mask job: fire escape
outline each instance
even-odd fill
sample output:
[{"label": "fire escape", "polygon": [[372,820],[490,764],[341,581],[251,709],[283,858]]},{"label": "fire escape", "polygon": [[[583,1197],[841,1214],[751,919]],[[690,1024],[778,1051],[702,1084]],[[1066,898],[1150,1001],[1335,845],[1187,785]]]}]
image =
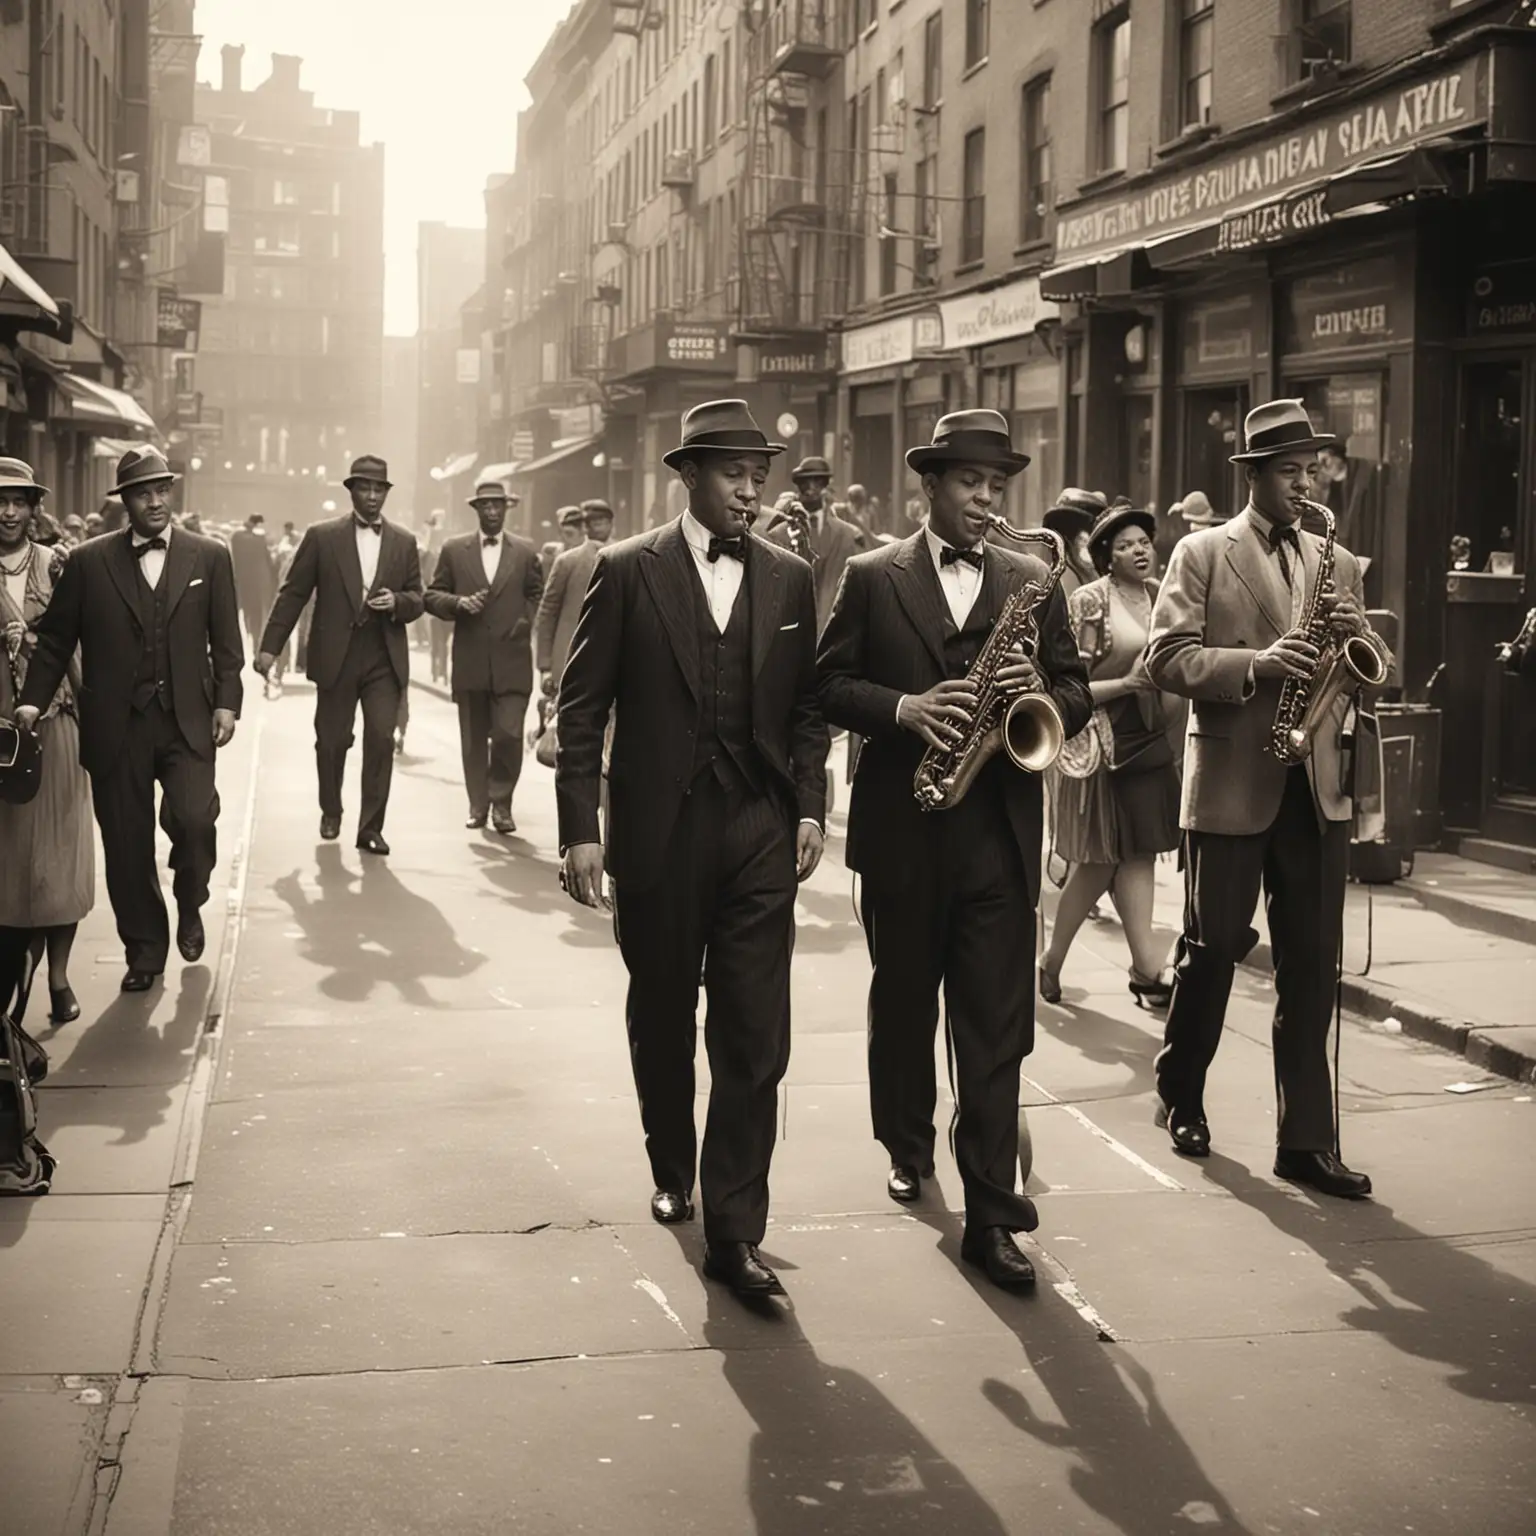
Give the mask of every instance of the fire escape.
[{"label": "fire escape", "polygon": [[765,340],[820,329],[827,316],[841,312],[846,247],[856,189],[828,170],[833,163],[852,164],[850,156],[834,161],[823,131],[835,114],[815,112],[819,87],[839,64],[840,0],[770,0],[767,9],[758,11],[746,51],[746,140],[740,235],[740,269],[734,308],[739,335],[745,340]]}]

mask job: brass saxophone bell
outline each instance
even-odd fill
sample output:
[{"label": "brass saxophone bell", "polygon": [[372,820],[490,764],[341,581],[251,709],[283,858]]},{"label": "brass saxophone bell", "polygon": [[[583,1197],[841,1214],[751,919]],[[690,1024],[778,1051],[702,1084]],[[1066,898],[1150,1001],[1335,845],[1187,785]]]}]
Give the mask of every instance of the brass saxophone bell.
[{"label": "brass saxophone bell", "polygon": [[1009,706],[1003,720],[1003,746],[1011,760],[1021,771],[1042,773],[1052,766],[1062,749],[1065,739],[1065,729],[1059,710],[1047,695],[1027,692]]}]

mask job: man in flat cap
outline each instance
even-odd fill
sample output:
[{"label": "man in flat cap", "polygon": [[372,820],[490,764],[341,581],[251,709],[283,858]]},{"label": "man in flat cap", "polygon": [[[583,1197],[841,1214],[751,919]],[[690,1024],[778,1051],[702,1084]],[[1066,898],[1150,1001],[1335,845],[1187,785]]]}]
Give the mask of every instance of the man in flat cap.
[{"label": "man in flat cap", "polygon": [[425,600],[428,613],[453,625],[452,694],[458,709],[462,762],[469,805],[468,828],[483,829],[489,819],[498,835],[516,831],[511,802],[523,762],[522,728],[532,689],[531,632],[543,584],[537,551],[531,540],[505,532],[506,513],[518,501],[499,480],[479,483],[470,502],[480,525],[477,532],[449,538],[442,547]]},{"label": "man in flat cap", "polygon": [[402,695],[408,685],[409,658],[404,626],[421,616],[424,604],[418,545],[409,532],[383,520],[383,508],[391,487],[384,459],[366,454],[355,461],[344,483],[352,499],[351,513],[310,526],[304,534],[269,616],[255,667],[265,678],[312,595],[315,601],[306,654],[306,675],[317,685],[316,746],[322,840],[333,841],[341,834],[343,774],[360,703],[363,716],[363,760],[357,848],[376,855],[388,855],[383,829],[392,775],[395,731]]}]

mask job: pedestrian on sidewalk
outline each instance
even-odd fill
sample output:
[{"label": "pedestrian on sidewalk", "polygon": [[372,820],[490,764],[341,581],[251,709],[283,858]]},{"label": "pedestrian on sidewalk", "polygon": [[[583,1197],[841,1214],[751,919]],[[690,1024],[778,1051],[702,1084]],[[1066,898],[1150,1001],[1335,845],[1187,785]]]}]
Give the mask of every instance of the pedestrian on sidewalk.
[{"label": "pedestrian on sidewalk", "polygon": [[245,524],[231,535],[229,544],[235,575],[237,596],[246,630],[253,652],[259,643],[263,626],[277,589],[275,569],[262,514],[254,513],[247,518]]},{"label": "pedestrian on sidewalk", "polygon": [[[1317,435],[1302,401],[1278,400],[1250,410],[1244,424],[1245,450],[1231,457],[1245,472],[1250,500],[1232,521],[1191,532],[1177,545],[1155,607],[1146,666],[1155,684],[1192,701],[1183,786],[1185,925],[1176,950],[1174,988],[1156,1073],[1159,1118],[1180,1154],[1206,1157],[1212,1144],[1204,1100],[1205,1077],[1219,1045],[1235,967],[1259,940],[1251,922],[1262,886],[1275,961],[1274,1059],[1278,1098],[1276,1175],[1336,1196],[1363,1198],[1371,1193],[1370,1179],[1341,1162],[1327,1044],[1337,991],[1352,808],[1343,732],[1351,701],[1341,696],[1318,730],[1307,760],[1290,767],[1269,750],[1284,680],[1311,678],[1319,653],[1299,629],[1315,595],[1324,540],[1299,526],[1327,437]],[[1333,579],[1337,595],[1321,601],[1334,637],[1368,636],[1358,560],[1336,545]]]},{"label": "pedestrian on sidewalk", "polygon": [[1067,607],[1079,650],[1087,662],[1095,719],[1077,740],[1091,748],[1092,770],[1085,775],[1071,777],[1058,766],[1051,776],[1054,851],[1071,866],[1058,903],[1050,940],[1039,962],[1039,995],[1052,1005],[1061,1001],[1060,975],[1076,934],[1098,901],[1108,893],[1119,915],[1132,960],[1128,986],[1140,1007],[1167,1007],[1172,984],[1164,969],[1166,954],[1153,933],[1156,857],[1178,847],[1179,779],[1159,694],[1142,665],[1156,592],[1152,538],[1157,525],[1152,514],[1131,506],[1103,512],[1092,529],[1088,547],[1100,578],[1072,593]]},{"label": "pedestrian on sidewalk", "polygon": [[[81,1011],[69,980],[69,962],[78,924],[90,911],[95,901],[95,856],[89,780],[79,761],[78,693],[80,678],[78,654],[68,659],[66,675],[35,726],[42,743],[41,780],[36,796],[27,804],[0,803],[0,1013],[12,1007],[29,967],[34,971],[47,949],[51,1022],[62,1025],[78,1018]],[[25,461],[0,457],[0,643],[0,718],[13,718],[37,642],[37,631],[67,557],[64,551],[31,543],[27,533],[31,511],[46,493]]]},{"label": "pedestrian on sidewalk", "polygon": [[[630,1048],[654,1184],[652,1216],[666,1224],[690,1220],[697,1163],[704,1215],[706,1275],[749,1297],[782,1294],[782,1285],[758,1253],[769,1211],[768,1176],[790,1043],[790,971],[797,881],[810,877],[822,854],[827,736],[815,690],[815,589],[805,562],[748,532],[777,444],[767,442],[742,401],[714,401],[685,415],[681,445],[662,456],[687,489],[688,509],[677,520],[599,551],[560,688],[556,785],[565,889],[580,903],[604,907],[605,853],[619,944],[630,978],[626,1011]],[[705,1037],[713,1079],[701,1160],[696,1153],[694,1061],[701,966],[707,1001]],[[599,812],[605,733],[617,705],[605,850]]]},{"label": "pedestrian on sidewalk", "polygon": [[129,530],[92,539],[69,554],[37,630],[37,643],[15,717],[29,729],[53,701],[79,648],[80,761],[91,777],[96,819],[101,830],[108,890],[128,963],[121,990],[146,992],[164,971],[170,943],[169,921],[156,862],[155,785],[161,788],[160,826],[170,838],[179,953],[191,964],[201,957],[206,941],[201,915],[217,856],[215,752],[232,740],[241,704],[243,652],[232,565],[227,546],[171,524],[172,487],[178,479],[157,449],[140,445],[120,457],[114,491],[126,508]]},{"label": "pedestrian on sidewalk", "polygon": [[[1021,1063],[1034,1044],[1034,918],[1039,895],[1043,807],[1040,775],[1020,772],[1002,752],[983,764],[963,798],[949,808],[926,811],[913,794],[914,776],[927,748],[953,749],[978,702],[968,675],[1011,594],[1027,581],[1046,584],[1048,569],[1041,559],[987,543],[988,519],[1030,459],[1012,446],[1006,418],[991,409],[942,416],[929,443],[906,454],[930,507],[926,525],[905,540],[851,559],[818,655],[821,695],[827,718],[866,738],[850,793],[847,862],[862,878],[861,917],[873,967],[869,999],[869,1079],[874,1135],[888,1153],[887,1194],[899,1203],[915,1202],[933,1169],[937,1091],[934,1055],[942,987],[955,1069],[958,1118],[953,1142],[966,1198],[962,1256],[1001,1288],[1021,1292],[1035,1285],[1035,1271],[1013,1236],[1039,1224],[1034,1204],[1019,1191],[1018,1107]],[[1001,690],[1049,692],[1069,737],[1086,725],[1091,712],[1087,676],[1058,590],[1038,612],[1039,640],[1032,658],[1018,644],[996,675]]]},{"label": "pedestrian on sidewalk", "polygon": [[548,692],[557,698],[560,680],[571,646],[587,588],[600,549],[610,541],[615,521],[608,502],[594,499],[577,506],[564,507],[557,515],[563,538],[575,529],[581,532],[581,540],[562,551],[548,569],[536,617],[535,660]]},{"label": "pedestrian on sidewalk", "polygon": [[388,803],[401,696],[410,678],[405,626],[421,616],[424,604],[418,547],[412,534],[382,518],[391,484],[384,459],[366,454],[354,462],[344,483],[354,504],[349,514],[312,525],[304,534],[268,619],[254,667],[266,678],[311,596],[315,600],[306,656],[306,674],[316,685],[316,749],[322,840],[334,841],[341,832],[343,775],[360,704],[363,716],[363,761],[357,847],[380,857],[390,852],[382,834]]},{"label": "pedestrian on sidewalk", "polygon": [[537,550],[530,540],[504,532],[507,512],[519,502],[500,481],[480,482],[469,502],[479,522],[479,532],[452,537],[443,544],[425,600],[428,613],[452,625],[452,696],[457,706],[464,777],[469,803],[468,828],[483,829],[489,817],[497,834],[508,835],[516,831],[511,805],[523,761],[522,729],[532,690],[532,627],[543,586]]}]

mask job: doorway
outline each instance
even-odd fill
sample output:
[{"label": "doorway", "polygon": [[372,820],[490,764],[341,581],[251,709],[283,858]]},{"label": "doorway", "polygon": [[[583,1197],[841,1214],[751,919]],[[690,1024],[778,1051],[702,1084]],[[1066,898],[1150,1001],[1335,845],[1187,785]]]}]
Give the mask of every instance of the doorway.
[{"label": "doorway", "polygon": [[1248,409],[1248,386],[1237,384],[1222,387],[1185,390],[1182,397],[1184,430],[1183,479],[1177,490],[1181,497],[1196,490],[1206,493],[1218,522],[1228,520],[1246,505],[1246,489],[1238,467],[1230,462],[1231,455],[1241,451],[1241,428]]}]

